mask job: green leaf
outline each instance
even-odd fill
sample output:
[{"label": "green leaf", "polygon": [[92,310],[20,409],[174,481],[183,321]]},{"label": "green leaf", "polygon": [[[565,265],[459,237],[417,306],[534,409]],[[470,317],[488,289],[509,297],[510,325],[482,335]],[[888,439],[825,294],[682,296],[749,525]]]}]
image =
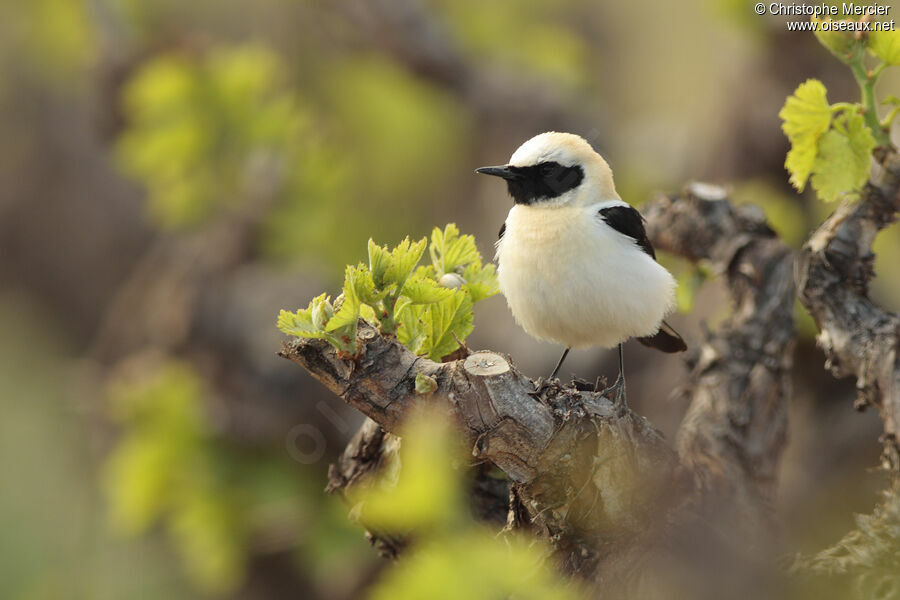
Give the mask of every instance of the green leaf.
[{"label": "green leaf", "polygon": [[364,264],[360,263],[353,269],[352,280],[352,284],[361,303],[369,304],[374,307],[386,294],[384,291],[380,292],[376,289],[372,274]]},{"label": "green leaf", "polygon": [[453,290],[441,286],[433,279],[414,276],[408,279],[401,292],[401,295],[409,299],[412,304],[429,304],[444,301],[454,294]]},{"label": "green leaf", "polygon": [[832,53],[836,57],[844,63],[849,63],[859,43],[853,31],[845,30],[835,30],[831,27],[823,28],[822,24],[826,23],[830,24],[836,22],[829,18],[821,19],[814,17],[810,20],[817,25],[814,34],[820,43]]},{"label": "green leaf", "polygon": [[421,353],[426,355],[433,360],[438,361],[458,348],[457,338],[462,341],[470,334],[473,328],[472,301],[468,294],[457,290],[451,297],[440,303],[426,305],[421,317],[425,335]]},{"label": "green leaf", "polygon": [[462,276],[466,283],[462,286],[470,293],[473,303],[475,303],[495,295],[499,292],[499,285],[496,273],[495,265],[491,264],[482,267],[481,261],[479,260],[468,265],[463,271]]},{"label": "green leaf", "polygon": [[112,524],[119,532],[133,535],[144,533],[163,515],[171,502],[170,494],[173,466],[178,464],[181,447],[163,442],[150,436],[132,434],[119,441],[114,450],[107,459],[104,468],[104,486],[108,501]]},{"label": "green leaf", "polygon": [[394,319],[402,323],[402,316],[405,309],[414,304],[410,298],[404,296],[400,296],[394,306]]},{"label": "green leaf", "polygon": [[351,488],[348,492],[350,500],[357,505],[361,522],[380,530],[401,532],[437,527],[461,518],[464,504],[461,475],[453,466],[454,460],[463,456],[453,429],[446,419],[439,418],[434,408],[414,413],[401,430],[402,443],[397,456],[390,460],[371,486]]},{"label": "green leaf", "polygon": [[425,311],[425,305],[411,305],[411,301],[401,297],[398,305],[402,302],[406,303],[399,309],[395,309],[395,318],[398,320],[399,326],[396,333],[398,340],[411,350],[415,354],[420,355],[424,354],[423,348],[426,338],[425,328],[422,318]]},{"label": "green leaf", "polygon": [[455,271],[460,267],[481,259],[472,235],[461,235],[455,224],[449,223],[442,232],[438,227],[433,230],[429,250],[433,265],[439,275]]},{"label": "green leaf", "polygon": [[900,30],[886,31],[879,30],[870,32],[868,36],[868,43],[869,49],[874,55],[890,65],[900,65]]},{"label": "green leaf", "polygon": [[356,332],[360,316],[374,323],[377,322],[373,309],[362,302],[377,299],[370,271],[363,265],[346,267],[343,292],[336,301],[336,312],[329,299],[324,293],[312,300],[306,309],[301,309],[294,313],[281,309],[277,322],[278,329],[287,334],[300,337],[326,340],[335,347],[343,351],[356,352]]},{"label": "green leaf", "polygon": [[339,308],[327,325],[326,331],[334,331],[356,323],[359,317],[362,298],[373,298],[375,294],[371,275],[364,265],[347,266],[345,273],[345,279],[342,294],[342,301]]},{"label": "green leaf", "polygon": [[854,113],[846,113],[834,121],[834,126],[821,138],[811,180],[813,186],[822,200],[829,202],[838,200],[843,196],[859,190],[868,180],[871,161],[871,154],[876,145],[874,138],[861,115]]},{"label": "green leaf", "polygon": [[425,395],[434,392],[438,386],[437,381],[432,377],[421,373],[417,373],[415,381],[415,390],[416,394]]},{"label": "green leaf", "polygon": [[419,277],[429,278],[438,280],[437,273],[433,265],[422,265],[417,268],[412,276]]},{"label": "green leaf", "polygon": [[[306,309],[301,309],[294,313],[284,310],[280,311],[277,322],[277,326],[283,333],[299,337],[324,339],[329,337],[325,331],[326,320],[322,320],[322,315],[327,315],[333,313],[330,301],[324,293],[312,300]],[[316,319],[312,318],[315,313]]]},{"label": "green leaf", "polygon": [[341,349],[356,353],[357,348],[356,339],[357,328],[361,310],[361,295],[374,294],[374,286],[369,271],[361,265],[356,267],[348,266],[345,272],[345,279],[340,306],[326,326],[326,331],[331,332],[341,341]]},{"label": "green leaf", "polygon": [[[336,300],[333,307],[324,294],[314,299],[307,308],[293,313],[282,311],[278,321],[279,328],[290,335],[325,339],[338,349],[355,353],[357,326],[360,317],[379,326],[383,333],[396,335],[399,340],[417,354],[439,359],[454,351],[457,346],[456,336],[461,342],[472,331],[472,304],[499,292],[494,264],[483,265],[472,235],[461,235],[453,223],[442,229],[434,228],[431,247],[434,264],[417,266],[428,242],[426,238],[413,242],[407,237],[391,251],[370,239],[368,243],[368,265],[347,266],[342,294]],[[454,278],[459,281],[454,287],[446,287],[437,280],[439,275],[443,278]]]},{"label": "green leaf", "polygon": [[517,535],[498,536],[476,528],[456,530],[452,536],[425,538],[419,546],[412,549],[400,563],[387,570],[370,591],[370,600],[403,600],[465,598],[469,600],[492,600],[500,598],[514,598],[518,600],[575,600],[591,596],[580,590],[578,584],[564,581],[550,567],[546,558],[552,552],[532,537]]},{"label": "green leaf", "polygon": [[387,283],[393,283],[401,288],[414,270],[424,252],[426,245],[426,239],[424,238],[416,242],[411,242],[409,238],[407,237],[391,251],[390,256],[391,260],[384,274],[384,281]]},{"label": "green leaf", "polygon": [[[154,223],[164,228],[175,229],[198,226],[250,200],[261,165],[285,165],[284,171],[292,173],[297,154],[307,155],[306,147],[314,121],[312,111],[284,82],[285,69],[277,53],[264,47],[248,45],[199,53],[164,53],[142,65],[123,87],[123,109],[128,123],[116,142],[116,157],[122,169],[147,188],[147,209]],[[277,200],[287,194],[288,176],[282,177],[279,172],[266,177],[267,193]]]},{"label": "green leaf", "polygon": [[388,267],[391,262],[391,253],[384,247],[377,245],[371,237],[368,241],[368,247],[369,267],[375,285],[380,288],[384,286],[384,277]]},{"label": "green leaf", "polygon": [[357,295],[352,286],[345,286],[345,292],[340,295],[336,300],[336,305],[338,309],[334,316],[329,322],[326,328],[327,332],[335,332],[346,333],[345,329],[349,330],[358,319],[360,315],[361,308],[361,304]]},{"label": "green leaf", "polygon": [[826,98],[826,89],[820,81],[811,79],[800,85],[792,96],[788,97],[778,116],[783,120],[782,129],[789,139],[792,146],[786,157],[785,166],[791,175],[790,181],[799,192],[803,190],[816,162],[819,138],[827,131],[831,121],[831,110]]},{"label": "green leaf", "polygon": [[149,527],[166,529],[192,582],[207,591],[221,594],[232,590],[242,582],[246,562],[247,534],[256,526],[248,516],[255,512],[252,487],[248,483],[242,461],[249,460],[218,444],[217,436],[211,434],[205,409],[208,404],[202,379],[189,364],[167,361],[161,364],[152,359],[131,372],[118,373],[109,390],[111,406],[122,423],[121,434],[104,467],[104,481],[113,523],[122,533],[133,534],[145,533]]},{"label": "green leaf", "polygon": [[371,324],[377,324],[378,320],[375,311],[372,306],[366,304],[362,304],[360,310],[360,316],[365,320]]},{"label": "green leaf", "polygon": [[326,299],[323,301],[314,302],[312,305],[311,317],[313,326],[320,330],[324,330],[326,325],[334,315],[333,306]]},{"label": "green leaf", "polygon": [[245,525],[241,520],[239,509],[218,496],[211,490],[200,489],[190,491],[183,496],[182,501],[174,510],[168,523],[169,534],[175,542],[185,568],[191,578],[201,589],[214,594],[222,594],[232,590],[243,581],[247,557],[247,533]]}]

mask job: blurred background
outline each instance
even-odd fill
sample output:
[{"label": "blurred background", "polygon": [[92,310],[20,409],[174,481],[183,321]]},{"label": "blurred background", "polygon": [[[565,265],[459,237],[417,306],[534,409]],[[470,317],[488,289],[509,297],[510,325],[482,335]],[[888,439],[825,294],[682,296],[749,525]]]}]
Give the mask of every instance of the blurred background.
[{"label": "blurred background", "polygon": [[[0,598],[357,598],[385,568],[339,500],[325,495],[326,471],[363,419],[296,366],[276,357],[282,337],[273,324],[280,308],[300,308],[321,291],[338,292],[345,263],[364,260],[367,238],[393,245],[408,234],[418,238],[451,221],[475,237],[487,260],[510,203],[502,184],[471,173],[478,166],[501,163],[527,138],[550,129],[581,133],[609,160],[622,198],[638,205],[659,191],[677,191],[690,179],[726,184],[736,201],[758,203],[787,243],[797,247],[830,210],[810,194],[794,194],[782,166],[787,147],[777,115],[788,93],[810,76],[824,81],[831,101],[857,99],[852,75],[808,34],[787,33],[783,18],[756,16],[745,0],[664,2],[412,0],[193,0],[0,0],[0,519]],[[854,382],[832,380],[814,343],[812,322],[799,310],[789,448],[782,465],[779,504],[786,551],[817,551],[853,527],[853,512],[870,512],[884,483],[878,472],[878,415],[853,411]],[[672,391],[688,376],[682,360],[628,344],[629,402],[672,439],[686,405]],[[509,353],[527,375],[549,373],[560,350],[526,337],[499,296],[478,305],[469,346]],[[663,256],[681,283],[675,326],[690,343],[729,314],[728,298],[712,273]],[[900,310],[900,235],[896,226],[878,238],[874,293],[885,306]],[[588,380],[616,372],[613,352],[580,351],[570,357],[566,369]],[[889,72],[880,84],[882,97],[900,93],[898,77]]]}]

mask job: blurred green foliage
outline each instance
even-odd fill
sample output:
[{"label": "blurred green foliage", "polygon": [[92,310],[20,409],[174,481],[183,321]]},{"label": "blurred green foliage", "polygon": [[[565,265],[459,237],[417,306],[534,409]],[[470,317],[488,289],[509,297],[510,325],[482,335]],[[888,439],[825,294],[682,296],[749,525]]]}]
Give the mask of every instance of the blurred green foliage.
[{"label": "blurred green foliage", "polygon": [[272,535],[285,540],[285,549],[299,552],[301,540],[316,544],[315,537],[301,534],[310,521],[308,511],[322,511],[320,534],[337,541],[346,539],[340,535],[341,524],[333,514],[325,510],[318,488],[279,448],[253,450],[232,445],[214,431],[207,411],[211,401],[202,379],[187,363],[160,359],[129,364],[109,388],[110,414],[124,429],[109,455],[104,470],[104,488],[109,501],[112,523],[117,531],[131,535],[148,533],[155,525],[162,525],[181,557],[187,573],[199,588],[208,592],[228,592],[241,584],[255,542]]},{"label": "blurred green foliage", "polygon": [[370,597],[374,600],[418,600],[424,598],[439,600],[493,600],[499,598],[515,598],[519,600],[574,600],[583,596],[572,583],[565,583],[550,571],[546,563],[547,550],[534,540],[514,534],[507,534],[499,539],[493,532],[471,526],[446,537],[436,537],[420,544],[372,588]]},{"label": "blurred green foliage", "polygon": [[[447,178],[461,149],[462,132],[466,129],[462,111],[446,95],[380,58],[349,58],[324,71],[312,88],[293,87],[279,54],[258,45],[193,52],[172,52],[152,58],[135,73],[122,93],[128,125],[116,144],[122,169],[142,183],[148,190],[148,211],[154,223],[165,229],[195,228],[231,215],[259,222],[259,247],[270,258],[285,260],[316,254],[340,260],[345,257],[348,239],[363,238],[372,219],[391,210],[392,220],[382,218],[387,232],[410,229],[420,211],[414,206],[399,210],[408,199],[426,193]],[[341,240],[332,232],[342,230]]]},{"label": "blurred green foliage", "polygon": [[356,519],[374,530],[398,533],[423,532],[456,527],[467,519],[461,466],[465,452],[455,431],[433,410],[429,411],[427,407],[413,417],[401,433],[399,454],[395,453],[378,475],[376,480],[365,486],[349,488],[348,495]]},{"label": "blurred green foliage", "polygon": [[283,78],[282,66],[274,53],[257,47],[210,51],[201,61],[183,53],[159,56],[140,68],[124,90],[124,106],[130,126],[119,139],[118,150],[123,168],[147,186],[150,215],[163,227],[174,228],[195,225],[268,191],[266,186],[276,186],[272,193],[286,193],[291,186],[290,176],[302,167],[303,135],[307,136],[312,116],[292,93],[279,90],[279,78]]},{"label": "blurred green foliage", "polygon": [[[480,2],[476,0],[429,0],[438,9],[466,53],[476,62],[489,61],[515,71],[524,70],[549,79],[557,85],[574,87],[588,83],[591,71],[590,58],[586,42],[576,34],[573,26],[577,13],[578,3],[571,0],[560,0],[550,3],[533,0],[495,0],[491,2]],[[574,21],[566,21],[564,16],[568,16]]]},{"label": "blurred green foliage", "polygon": [[[27,2],[17,3],[13,0],[1,0],[0,5],[4,17],[0,19],[0,66],[17,69],[39,78],[43,82],[58,86],[81,86],[84,71],[95,57],[98,49],[97,39],[84,2],[77,0],[31,0]],[[0,79],[0,90],[5,82],[4,77]]]},{"label": "blurred green foliage", "polygon": [[412,535],[413,547],[370,589],[370,597],[376,600],[417,600],[422,598],[488,600],[503,598],[554,600],[573,600],[582,596],[574,583],[564,583],[548,566],[549,549],[536,539],[509,532],[497,535],[477,524],[467,510],[464,494],[466,455],[451,424],[440,413],[426,408],[409,419],[401,433],[401,447],[373,482],[349,490],[349,499],[354,504],[353,513],[366,527],[381,533]]},{"label": "blurred green foliage", "polygon": [[[104,505],[97,489],[95,462],[98,429],[87,422],[79,394],[85,381],[72,359],[72,348],[64,333],[66,320],[35,304],[32,298],[6,291],[0,294],[0,328],[5,333],[0,344],[0,476],[5,483],[0,502],[0,598],[15,600],[69,598],[75,600],[121,600],[155,598],[185,599],[191,597],[186,581],[173,568],[169,553],[152,539],[124,542],[102,534]],[[52,363],[52,377],[47,371]]]},{"label": "blurred green foliage", "polygon": [[310,251],[324,251],[337,262],[349,262],[353,255],[353,241],[364,241],[371,233],[371,222],[376,221],[384,235],[399,237],[411,230],[430,208],[428,203],[441,196],[435,193],[448,185],[461,162],[468,125],[465,111],[447,93],[413,76],[389,61],[375,56],[346,57],[324,70],[316,90],[309,90],[317,105],[316,122],[323,139],[316,152],[303,157],[308,163],[290,203],[286,202],[270,215],[263,230],[264,248],[270,255],[282,258],[296,257]]},{"label": "blurred green foliage", "polygon": [[169,534],[181,554],[188,572],[201,588],[211,591],[224,591],[234,588],[242,579],[249,532],[242,511],[249,508],[229,487],[230,465],[226,464],[210,443],[211,434],[202,403],[202,383],[187,365],[172,362],[158,367],[140,379],[115,382],[110,390],[111,415],[128,428],[108,458],[104,485],[110,502],[113,524],[122,532],[132,534],[146,533],[157,521],[164,520]]},{"label": "blurred green foliage", "polygon": [[287,334],[307,338],[324,339],[337,349],[350,354],[357,354],[357,324],[360,317],[378,326],[383,333],[394,335],[416,354],[439,360],[456,350],[473,329],[473,304],[499,293],[494,264],[484,265],[473,236],[460,234],[455,224],[448,224],[444,230],[434,228],[428,248],[432,264],[416,268],[426,249],[426,238],[416,242],[405,239],[392,250],[378,245],[370,238],[368,246],[368,265],[347,266],[343,290],[333,306],[329,297],[323,294],[313,299],[307,308],[292,312],[281,310],[277,320],[278,329]]}]

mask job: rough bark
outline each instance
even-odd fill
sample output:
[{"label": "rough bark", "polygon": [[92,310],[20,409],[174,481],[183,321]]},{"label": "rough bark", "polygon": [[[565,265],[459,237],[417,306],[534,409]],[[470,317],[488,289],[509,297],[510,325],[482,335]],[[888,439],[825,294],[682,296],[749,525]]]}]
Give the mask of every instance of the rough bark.
[{"label": "rough bark", "polygon": [[[646,420],[598,393],[551,385],[539,396],[534,393],[534,383],[521,375],[506,357],[490,352],[476,352],[462,360],[440,364],[414,355],[394,338],[384,337],[368,324],[360,323],[361,351],[356,359],[342,358],[336,350],[321,340],[296,340],[282,348],[282,355],[301,365],[349,404],[357,408],[389,433],[397,430],[419,399],[414,388],[417,373],[434,378],[438,386],[427,402],[441,404],[469,441],[474,458],[494,463],[509,476],[516,511],[523,511],[529,524],[554,542],[565,570],[590,575],[601,557],[614,558],[623,541],[641,538],[660,521],[658,510],[676,478],[676,457],[660,435]],[[332,471],[332,488],[351,483],[357,476],[375,466],[382,458],[365,450],[379,434],[369,423],[348,450],[355,460],[346,460]],[[511,524],[522,519],[522,514],[510,514]]]},{"label": "rough bark", "polygon": [[857,383],[857,407],[876,406],[884,424],[883,442],[883,465],[894,472],[900,471],[900,444],[897,437],[900,424],[900,361],[897,356],[900,345],[900,317],[880,307],[868,297],[868,284],[873,275],[874,256],[871,247],[877,233],[895,220],[900,209],[900,157],[894,149],[879,154],[879,171],[864,188],[858,200],[847,200],[816,230],[802,249],[797,270],[797,279],[801,301],[815,320],[820,332],[816,339],[827,355],[826,366],[835,377],[855,376]]},{"label": "rough bark", "polygon": [[715,272],[724,276],[735,309],[724,324],[693,349],[693,372],[684,393],[690,398],[690,406],[678,434],[677,446],[682,462],[690,468],[701,490],[712,495],[717,504],[735,513],[733,521],[747,534],[762,531],[757,527],[771,518],[778,463],[786,441],[787,413],[794,334],[793,311],[796,290],[792,280],[794,253],[770,230],[760,210],[753,206],[736,207],[727,201],[725,189],[694,183],[680,197],[660,197],[643,208],[648,220],[648,233],[657,247],[689,259],[708,262]]}]

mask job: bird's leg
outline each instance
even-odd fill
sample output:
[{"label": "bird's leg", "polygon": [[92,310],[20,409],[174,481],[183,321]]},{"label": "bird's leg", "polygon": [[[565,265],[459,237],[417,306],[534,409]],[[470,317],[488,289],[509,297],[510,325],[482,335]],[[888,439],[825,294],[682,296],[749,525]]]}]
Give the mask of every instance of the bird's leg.
[{"label": "bird's leg", "polygon": [[623,409],[627,408],[626,395],[626,388],[624,372],[623,345],[621,342],[618,346],[619,360],[619,372],[616,380],[613,385],[600,392],[600,394],[605,396],[610,392],[616,391],[615,402],[619,408]]},{"label": "bird's leg", "polygon": [[564,351],[556,366],[548,379],[549,380],[554,379],[557,375],[562,365],[570,350],[571,349],[567,347]]},{"label": "bird's leg", "polygon": [[618,388],[616,399],[616,402],[620,404],[623,408],[627,407],[626,398],[626,385],[624,372],[623,343],[618,344],[619,366],[619,372],[616,381],[613,386]]},{"label": "bird's leg", "polygon": [[548,387],[550,382],[556,377],[566,357],[569,352],[570,348],[566,348],[563,353],[552,373],[546,380],[542,378],[538,378],[535,383],[535,394],[540,394]]}]

